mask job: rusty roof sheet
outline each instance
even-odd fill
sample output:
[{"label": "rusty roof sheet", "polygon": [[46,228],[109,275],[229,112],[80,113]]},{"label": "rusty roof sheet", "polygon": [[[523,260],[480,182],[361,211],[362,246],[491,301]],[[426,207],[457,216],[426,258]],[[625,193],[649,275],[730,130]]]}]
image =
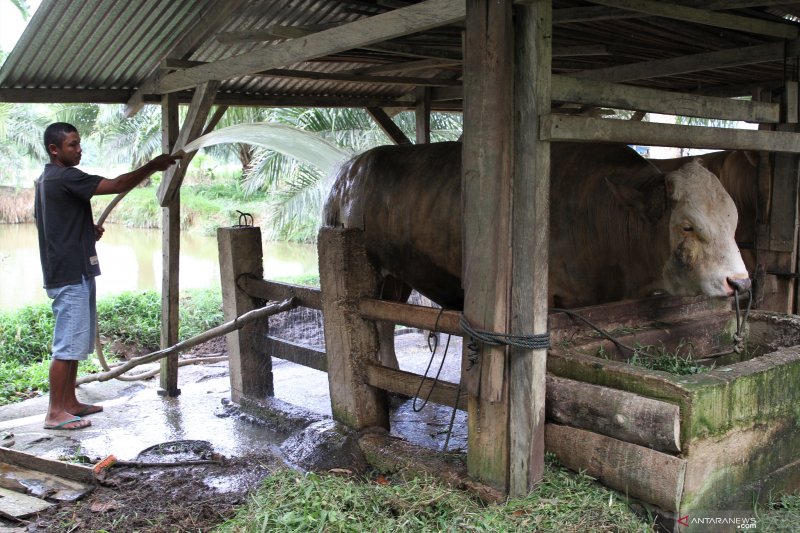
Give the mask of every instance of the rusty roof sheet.
[{"label": "rusty roof sheet", "polygon": [[[295,0],[273,1],[249,0],[44,0],[0,72],[0,101],[77,101],[124,102],[149,77],[168,68],[184,68],[257,51],[292,36],[291,32],[315,31],[415,3],[401,0]],[[224,80],[218,92],[219,103],[275,105],[303,103],[311,105],[388,105],[414,92],[414,79],[425,78],[444,87],[457,85],[461,75],[460,57],[462,26],[452,25],[393,40],[383,45],[348,51],[290,65],[280,69]],[[554,0],[553,73],[580,75],[584,71],[723,50],[730,50],[772,43],[796,46],[791,39],[641,14],[579,1]],[[747,85],[767,85],[797,78],[797,61],[778,57],[769,61],[625,81],[632,84],[677,91],[744,91]],[[781,23],[797,31],[800,2],[682,0],[680,4],[708,9],[734,7],[721,12],[757,20]],[[369,78],[358,78],[359,70],[435,56],[452,59],[448,62],[409,71],[369,73]],[[345,80],[330,76],[343,73],[355,75]],[[314,72],[315,79],[304,76],[297,71]],[[151,94],[145,98],[156,102],[159,95]]]}]

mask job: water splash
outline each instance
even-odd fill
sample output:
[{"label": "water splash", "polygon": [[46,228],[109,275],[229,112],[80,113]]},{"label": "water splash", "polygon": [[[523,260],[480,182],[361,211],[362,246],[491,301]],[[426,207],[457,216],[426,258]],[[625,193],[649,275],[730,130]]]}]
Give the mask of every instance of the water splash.
[{"label": "water splash", "polygon": [[228,143],[241,143],[255,145],[279,152],[283,154],[320,168],[324,173],[329,174],[345,160],[355,155],[352,151],[335,145],[323,139],[317,134],[297,129],[287,125],[264,123],[251,123],[231,126],[214,131],[199,137],[182,148],[184,152],[192,152],[213,145]]}]

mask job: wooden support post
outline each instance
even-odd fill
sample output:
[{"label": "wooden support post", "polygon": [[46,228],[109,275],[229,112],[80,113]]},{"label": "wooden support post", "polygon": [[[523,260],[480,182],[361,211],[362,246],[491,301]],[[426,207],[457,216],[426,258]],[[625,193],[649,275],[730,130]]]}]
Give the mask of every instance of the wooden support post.
[{"label": "wooden support post", "polygon": [[[161,305],[161,325],[160,348],[166,348],[178,342],[179,334],[179,265],[180,243],[180,195],[176,194],[170,203],[162,208],[162,276]],[[174,95],[163,95],[162,100],[162,150],[166,153],[171,153],[179,134],[178,98]],[[178,377],[178,353],[160,361],[160,388],[158,394],[174,397],[181,393],[177,385]]]},{"label": "wooden support post", "polygon": [[[777,153],[773,157],[773,171],[768,226],[761,226],[758,238],[758,262],[766,265],[769,271],[779,275],[767,274],[762,294],[763,298],[759,305],[760,308],[783,313],[793,313],[797,311],[797,304],[795,294],[797,282],[794,278],[780,275],[780,273],[789,274],[797,272],[798,218],[798,183],[800,179],[800,158],[797,154]],[[790,122],[797,117],[798,84],[794,82],[787,82],[782,98],[781,106],[784,123],[777,125],[777,131],[798,132],[800,128],[796,122]]]},{"label": "wooden support post", "polygon": [[425,144],[430,143],[430,129],[431,107],[431,93],[429,87],[419,87],[416,91],[416,109],[415,113],[416,123],[416,144]]},{"label": "wooden support post", "polygon": [[[242,288],[241,280],[247,277],[263,278],[263,254],[260,228],[255,227],[231,227],[217,230],[224,320],[228,321],[259,306]],[[246,325],[241,329],[226,335],[228,349],[232,400],[238,403],[245,397],[260,400],[274,394],[271,358],[264,351],[262,346],[266,333],[266,319]]]},{"label": "wooden support post", "polygon": [[[548,262],[550,169],[550,143],[538,140],[539,117],[550,112],[552,13],[551,0],[538,0],[528,5],[516,6],[515,17],[514,118],[513,185],[511,231],[512,277],[510,308],[510,332],[517,335],[546,334],[548,330]],[[509,424],[510,458],[509,493],[512,497],[524,497],[544,475],[546,362],[547,349],[532,350],[511,347],[509,366]]]},{"label": "wooden support post", "polygon": [[378,291],[377,276],[367,259],[362,230],[324,227],[319,231],[318,242],[319,264],[329,383],[333,418],[356,429],[372,426],[388,427],[388,412],[385,392],[367,384],[367,369],[369,364],[377,364],[379,343],[377,329],[374,322],[362,318],[359,311],[359,303],[362,298],[374,296]]},{"label": "wooden support post", "polygon": [[[464,141],[462,161],[463,251],[462,282],[465,293],[464,316],[475,329],[503,333],[508,332],[511,261],[510,251],[513,126],[513,38],[511,1],[467,0],[464,82]],[[471,364],[466,352],[462,369],[462,384],[469,395],[468,440],[468,469],[471,476],[504,491],[508,490],[509,462],[507,348],[480,346],[476,365]]]}]

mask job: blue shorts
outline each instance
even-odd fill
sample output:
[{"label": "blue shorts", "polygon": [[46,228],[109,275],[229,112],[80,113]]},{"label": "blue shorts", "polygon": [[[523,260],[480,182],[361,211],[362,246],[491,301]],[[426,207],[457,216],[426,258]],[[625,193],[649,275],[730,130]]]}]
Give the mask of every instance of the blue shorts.
[{"label": "blue shorts", "polygon": [[85,360],[94,349],[96,330],[96,289],[94,277],[83,277],[81,283],[46,290],[48,296],[53,300],[52,305],[55,321],[52,351],[52,358],[60,360]]}]

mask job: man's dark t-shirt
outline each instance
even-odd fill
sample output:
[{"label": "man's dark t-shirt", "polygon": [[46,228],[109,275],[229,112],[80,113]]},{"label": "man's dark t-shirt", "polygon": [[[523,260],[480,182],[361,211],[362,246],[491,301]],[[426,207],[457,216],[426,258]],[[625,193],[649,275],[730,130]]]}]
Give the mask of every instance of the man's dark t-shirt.
[{"label": "man's dark t-shirt", "polygon": [[90,201],[102,177],[88,174],[74,167],[63,167],[53,164],[47,164],[42,174],[36,182],[35,201],[35,215],[39,240],[39,248],[45,288],[55,288],[80,282],[82,276],[92,277],[101,274],[95,247],[95,233]]}]

